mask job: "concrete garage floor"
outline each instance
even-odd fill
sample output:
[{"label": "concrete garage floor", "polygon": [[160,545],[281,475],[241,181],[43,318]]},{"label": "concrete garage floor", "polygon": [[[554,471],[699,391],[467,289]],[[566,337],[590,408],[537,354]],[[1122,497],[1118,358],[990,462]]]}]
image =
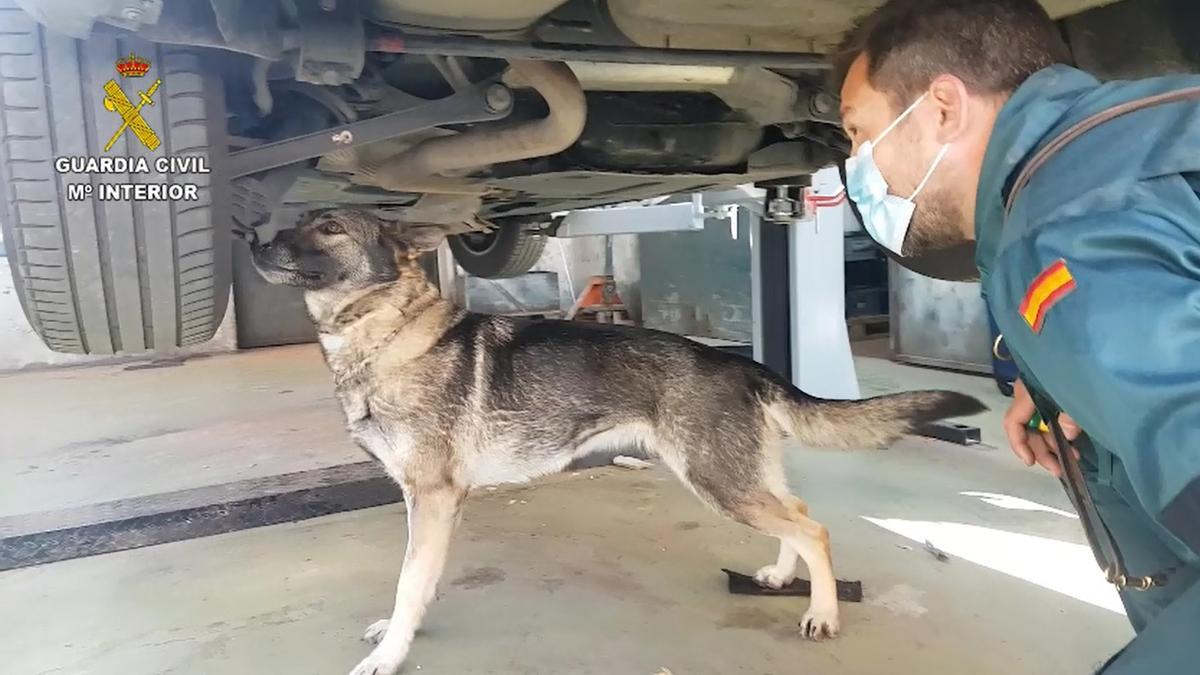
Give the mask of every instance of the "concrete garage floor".
[{"label": "concrete garage floor", "polygon": [[[1003,403],[988,380],[859,359],[864,393],[941,385],[988,397],[996,410],[974,421],[984,429],[985,445],[966,448],[923,439],[906,439],[887,452],[843,452],[796,449],[787,456],[790,480],[832,534],[838,577],[863,580],[865,603],[843,605],[843,638],[820,644],[801,641],[794,630],[806,599],[729,596],[720,567],[750,572],[775,558],[772,542],[709,512],[660,468],[636,472],[608,467],[552,477],[535,485],[481,492],[471,499],[442,587],[410,656],[407,673],[595,674],[822,673],[1089,673],[1131,636],[1112,591],[1104,586],[1057,484],[1042,473],[1019,466],[1004,446],[997,422]],[[396,505],[0,573],[0,673],[33,674],[326,674],[347,672],[369,649],[358,639],[364,626],[388,613],[404,544],[403,505]],[[168,489],[359,459],[339,435],[340,425],[318,357],[311,348],[290,348],[208,359],[164,370],[87,369],[0,378],[0,404],[6,412],[0,474],[0,512],[16,513],[136,494],[148,488]],[[952,556],[944,564],[922,549],[925,538]]]},{"label": "concrete garage floor", "polygon": [[346,438],[342,414],[334,399],[332,379],[315,345],[305,345],[189,360],[171,367],[147,368],[147,363],[23,372],[0,376],[0,405],[5,421],[0,431],[0,516],[51,510],[361,461],[366,457]]}]

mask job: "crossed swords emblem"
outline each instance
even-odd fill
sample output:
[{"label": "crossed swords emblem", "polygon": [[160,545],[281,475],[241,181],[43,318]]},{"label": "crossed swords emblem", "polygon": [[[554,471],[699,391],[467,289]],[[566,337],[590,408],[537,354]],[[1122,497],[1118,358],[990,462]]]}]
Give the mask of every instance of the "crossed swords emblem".
[{"label": "crossed swords emblem", "polygon": [[139,91],[140,102],[134,105],[114,79],[110,79],[103,87],[106,94],[103,100],[104,107],[108,110],[116,113],[122,118],[123,122],[104,147],[105,152],[109,151],[127,128],[131,130],[136,138],[152,152],[160,145],[160,140],[155,132],[143,118],[140,111],[144,105],[155,105],[152,98],[161,83],[161,79],[156,79],[146,92]]}]

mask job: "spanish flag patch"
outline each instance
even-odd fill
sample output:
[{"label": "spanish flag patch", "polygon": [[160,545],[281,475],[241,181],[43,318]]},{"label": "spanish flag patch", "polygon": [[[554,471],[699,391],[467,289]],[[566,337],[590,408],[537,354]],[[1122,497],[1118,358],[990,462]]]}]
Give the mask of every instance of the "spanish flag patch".
[{"label": "spanish flag patch", "polygon": [[1076,283],[1066,264],[1065,260],[1059,259],[1039,274],[1029,286],[1019,309],[1020,313],[1025,321],[1035,333],[1040,333],[1047,313],[1052,306],[1075,289]]}]

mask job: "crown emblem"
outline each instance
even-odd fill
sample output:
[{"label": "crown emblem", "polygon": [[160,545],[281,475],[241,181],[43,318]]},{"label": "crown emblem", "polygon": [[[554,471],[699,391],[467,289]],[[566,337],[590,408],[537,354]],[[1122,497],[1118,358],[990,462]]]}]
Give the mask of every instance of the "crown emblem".
[{"label": "crown emblem", "polygon": [[115,68],[119,75],[123,77],[144,77],[150,68],[150,61],[131,52],[128,57],[117,60],[115,64]]}]

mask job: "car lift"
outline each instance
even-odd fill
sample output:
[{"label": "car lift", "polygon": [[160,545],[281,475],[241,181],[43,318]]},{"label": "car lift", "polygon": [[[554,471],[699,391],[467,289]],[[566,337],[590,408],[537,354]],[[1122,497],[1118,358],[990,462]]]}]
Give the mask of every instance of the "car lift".
[{"label": "car lift", "polygon": [[835,167],[815,173],[802,201],[787,198],[785,190],[742,186],[737,189],[667,197],[630,204],[567,212],[557,223],[556,237],[570,237],[703,230],[706,219],[749,221],[752,267],[753,327],[753,357],[812,395],[837,399],[856,399],[860,396],[846,328],[844,300],[844,229],[855,220],[848,208]]}]

